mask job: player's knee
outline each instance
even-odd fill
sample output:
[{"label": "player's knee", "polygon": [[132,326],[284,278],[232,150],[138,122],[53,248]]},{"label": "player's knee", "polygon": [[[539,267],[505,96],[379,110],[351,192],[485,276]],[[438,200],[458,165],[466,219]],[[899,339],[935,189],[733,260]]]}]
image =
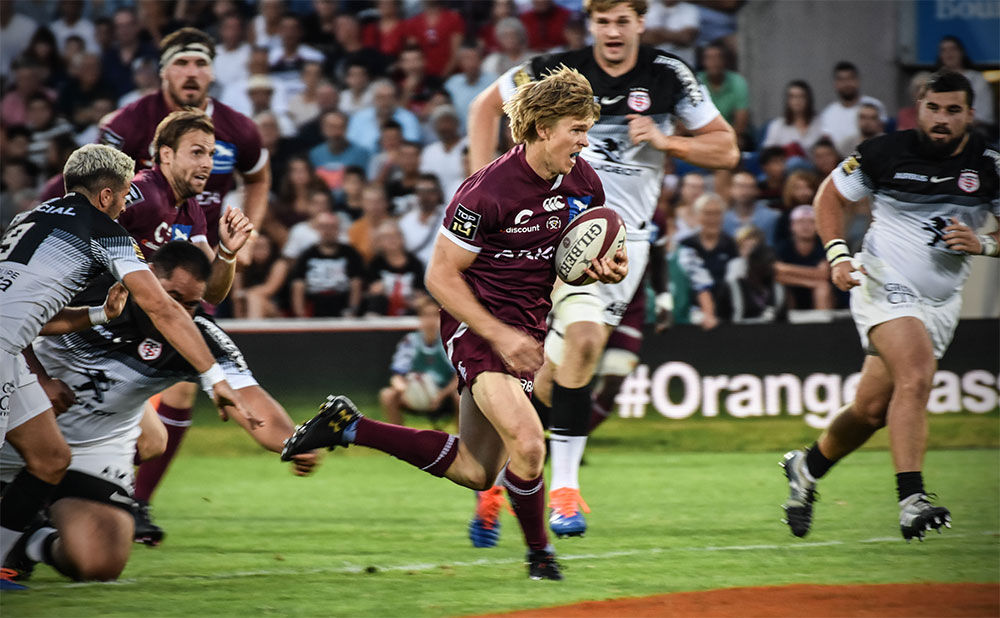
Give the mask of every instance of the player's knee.
[{"label": "player's knee", "polygon": [[871,398],[867,399],[858,399],[852,404],[849,410],[858,421],[867,425],[875,429],[880,429],[886,425],[886,418],[888,401],[880,400]]},{"label": "player's knee", "polygon": [[932,385],[933,375],[933,371],[925,371],[918,367],[914,367],[895,379],[893,388],[894,394],[902,394],[912,396],[924,400],[929,396]]},{"label": "player's knee", "polygon": [[161,456],[166,450],[168,442],[168,434],[164,425],[160,424],[149,427],[144,427],[142,432],[137,440],[136,447],[140,461],[146,461]]},{"label": "player's knee", "polygon": [[58,484],[64,476],[70,464],[71,458],[71,453],[69,448],[65,443],[60,441],[59,443],[47,444],[43,447],[22,453],[25,460],[25,466],[31,474],[41,480],[51,484]]},{"label": "player's knee", "polygon": [[116,581],[124,569],[126,561],[116,556],[98,554],[79,559],[75,567],[74,579],[81,581]]},{"label": "player's knee", "polygon": [[526,436],[518,440],[512,451],[512,459],[517,459],[521,467],[526,468],[529,473],[533,476],[537,476],[541,474],[544,465],[545,453],[545,445],[544,438],[540,433],[536,436]]}]

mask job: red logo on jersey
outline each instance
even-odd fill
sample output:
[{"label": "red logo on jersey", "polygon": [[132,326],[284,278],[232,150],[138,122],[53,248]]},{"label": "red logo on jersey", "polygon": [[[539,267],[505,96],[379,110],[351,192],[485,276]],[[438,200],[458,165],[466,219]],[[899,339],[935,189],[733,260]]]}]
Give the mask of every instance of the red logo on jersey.
[{"label": "red logo on jersey", "polygon": [[641,90],[634,90],[628,94],[627,104],[629,108],[636,112],[643,112],[649,109],[651,104],[651,100],[648,92]]},{"label": "red logo on jersey", "polygon": [[980,188],[980,180],[977,172],[973,170],[969,171],[963,171],[959,176],[957,181],[959,188],[968,193],[972,193],[976,191]]},{"label": "red logo on jersey", "polygon": [[156,359],[162,354],[163,344],[150,338],[146,338],[138,345],[138,351],[140,358],[146,361],[151,361]]}]

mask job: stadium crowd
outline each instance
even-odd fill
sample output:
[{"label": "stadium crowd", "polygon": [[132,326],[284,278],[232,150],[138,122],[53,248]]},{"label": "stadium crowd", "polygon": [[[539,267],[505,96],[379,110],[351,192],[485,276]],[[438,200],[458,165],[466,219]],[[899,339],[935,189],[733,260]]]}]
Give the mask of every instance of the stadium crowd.
[{"label": "stadium crowd", "polygon": [[[164,36],[186,25],[211,33],[216,42],[214,98],[253,119],[270,154],[271,192],[267,216],[252,247],[252,261],[240,271],[220,315],[237,317],[406,315],[416,313],[416,300],[423,295],[423,274],[447,204],[469,172],[465,134],[469,102],[504,72],[539,53],[585,47],[589,40],[579,0],[258,0],[147,0],[65,0],[58,2],[0,2],[0,158],[3,162],[0,227],[36,203],[43,184],[60,170],[75,147],[96,141],[102,118],[160,87],[158,44]],[[743,155],[739,169],[715,173],[668,161],[660,201],[669,216],[658,241],[668,248],[676,321],[711,328],[718,323],[782,320],[790,309],[845,308],[848,296],[832,287],[811,204],[821,180],[864,139],[915,125],[915,107],[894,110],[863,92],[863,70],[847,61],[836,62],[829,75],[788,75],[784,107],[771,118],[750,118],[751,85],[738,71],[736,15],[743,3],[652,0],[643,41],[677,55],[694,68],[723,117],[735,128]],[[978,128],[995,136],[996,119],[992,93],[956,38],[946,36],[940,43],[938,66],[962,71],[974,84]],[[870,218],[867,202],[852,204],[847,242],[857,251]],[[831,79],[838,98],[826,104],[813,98],[814,87]],[[240,189],[224,197],[225,205],[240,207]],[[914,74],[910,92],[916,93],[929,73]],[[501,150],[511,145],[504,129]]]}]

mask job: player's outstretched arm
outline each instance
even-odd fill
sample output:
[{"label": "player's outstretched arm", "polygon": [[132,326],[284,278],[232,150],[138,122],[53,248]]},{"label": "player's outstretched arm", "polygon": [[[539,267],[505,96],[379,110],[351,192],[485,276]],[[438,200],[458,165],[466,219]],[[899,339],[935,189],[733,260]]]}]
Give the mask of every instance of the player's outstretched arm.
[{"label": "player's outstretched arm", "polygon": [[542,346],[523,332],[505,324],[491,315],[477,300],[471,289],[460,274],[472,265],[477,254],[460,247],[443,237],[435,244],[425,278],[426,288],[449,314],[466,324],[474,332],[488,341],[507,366],[515,372],[533,372],[541,366],[543,359]]},{"label": "player's outstretched arm", "polygon": [[492,162],[495,157],[498,143],[500,120],[503,114],[503,101],[500,93],[499,79],[475,97],[470,105],[467,122],[468,130],[469,163],[470,171],[474,173]]},{"label": "player's outstretched arm", "polygon": [[223,371],[216,363],[199,330],[180,304],[168,295],[150,270],[137,270],[124,275],[122,282],[132,295],[136,303],[150,318],[154,326],[167,340],[200,374],[203,387],[211,387],[215,404],[224,421],[230,417],[245,418],[255,427],[261,422],[244,408],[240,398],[227,382]]},{"label": "player's outstretched arm", "polygon": [[[244,403],[265,425],[260,428],[253,428],[247,419],[237,417],[235,420],[243,427],[256,442],[269,451],[280,453],[286,439],[291,436],[295,428],[293,422],[282,405],[271,396],[265,389],[258,385],[239,388],[238,392]],[[303,476],[310,474],[318,463],[318,454],[314,451],[293,456],[293,470],[296,475]]]},{"label": "player's outstretched arm", "polygon": [[229,293],[234,279],[237,255],[247,243],[254,229],[250,219],[236,208],[230,208],[220,217],[219,226],[219,246],[217,255],[213,253],[207,243],[203,242],[199,244],[213,258],[212,271],[208,280],[204,297],[207,302],[214,304],[221,303]]},{"label": "player's outstretched arm", "polygon": [[[843,240],[844,220],[843,213],[849,202],[836,186],[831,175],[826,178],[820,186],[813,203],[815,212],[817,231],[827,251],[827,257],[831,264],[830,273],[831,282],[839,289],[845,291],[861,283],[850,274],[856,270],[850,258],[846,244]],[[847,257],[837,257],[837,253]]]},{"label": "player's outstretched arm", "polygon": [[117,282],[109,290],[104,305],[92,307],[66,307],[59,312],[43,326],[40,335],[47,336],[64,334],[87,329],[95,325],[104,324],[119,316],[123,310],[128,294],[127,290],[121,283]]}]

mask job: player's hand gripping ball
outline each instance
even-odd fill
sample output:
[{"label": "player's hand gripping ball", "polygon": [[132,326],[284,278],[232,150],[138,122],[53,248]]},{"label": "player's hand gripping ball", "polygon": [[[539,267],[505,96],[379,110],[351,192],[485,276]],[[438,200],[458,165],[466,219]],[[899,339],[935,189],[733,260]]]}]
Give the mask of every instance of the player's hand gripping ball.
[{"label": "player's hand gripping ball", "polygon": [[556,271],[559,278],[568,284],[577,286],[590,284],[597,281],[584,272],[591,264],[592,259],[613,259],[617,251],[625,248],[626,231],[624,223],[618,213],[608,207],[594,207],[587,209],[580,214],[565,228],[556,247],[555,262]]}]

